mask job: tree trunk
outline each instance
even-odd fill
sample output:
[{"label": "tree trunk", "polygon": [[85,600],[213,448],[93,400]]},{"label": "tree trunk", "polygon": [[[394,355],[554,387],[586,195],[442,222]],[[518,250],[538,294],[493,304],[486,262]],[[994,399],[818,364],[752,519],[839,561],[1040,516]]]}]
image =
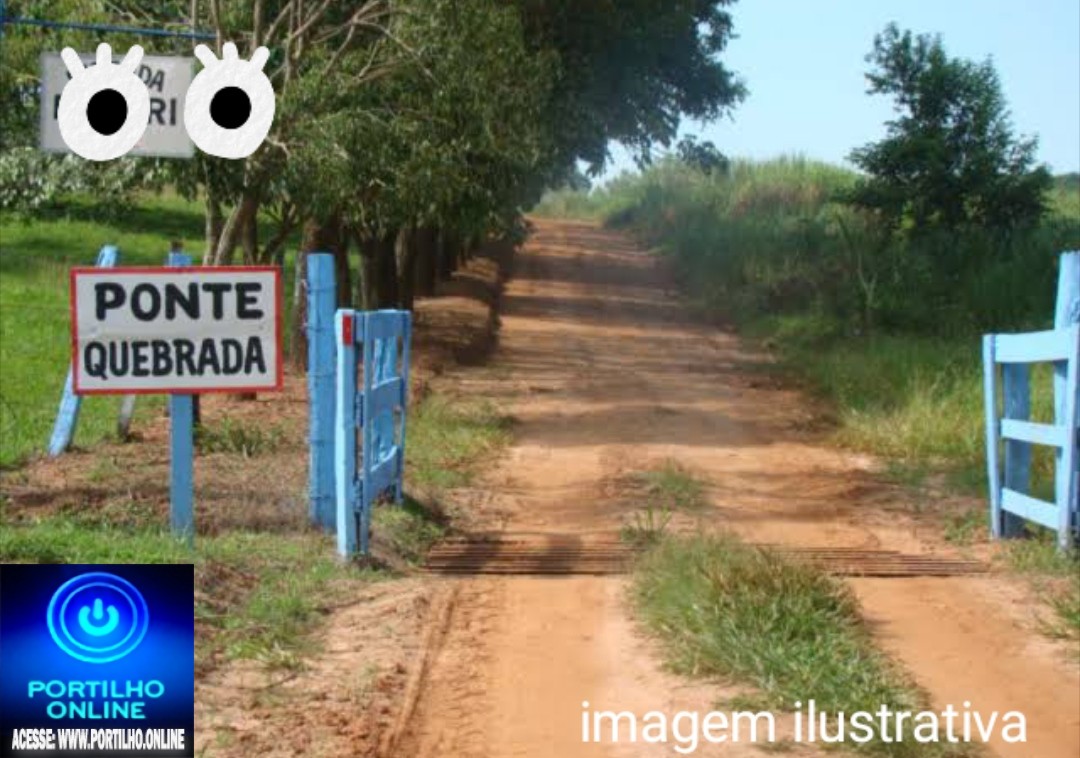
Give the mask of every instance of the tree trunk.
[{"label": "tree trunk", "polygon": [[396,258],[396,233],[391,232],[385,235],[380,241],[377,263],[376,297],[374,308],[379,309],[393,308],[397,306],[399,298]]},{"label": "tree trunk", "polygon": [[458,248],[460,237],[453,231],[445,228],[440,232],[441,242],[439,249],[438,274],[441,280],[446,281],[450,279],[456,267],[458,254]]},{"label": "tree trunk", "polygon": [[241,231],[241,241],[244,265],[255,265],[258,261],[259,254],[258,237],[258,226],[257,221],[258,217],[257,206],[252,210],[248,210],[245,214],[243,220],[243,225]]},{"label": "tree trunk", "polygon": [[416,280],[416,295],[421,296],[434,296],[437,279],[439,233],[434,227],[425,226],[417,230],[415,243],[417,247],[416,258],[417,273]]},{"label": "tree trunk", "polygon": [[[304,223],[301,245],[296,260],[291,324],[290,361],[297,370],[306,371],[308,343],[306,331],[307,323],[307,290],[306,285],[307,263],[307,254],[315,252],[326,252],[338,256],[338,250],[342,248],[340,215],[333,214],[331,218],[325,220],[310,218]],[[336,285],[340,293],[341,283],[340,278]]]},{"label": "tree trunk", "polygon": [[361,269],[362,309],[371,310],[396,307],[398,297],[395,258],[395,243],[397,235],[393,232],[381,235],[370,234],[357,230],[354,232],[360,252]]},{"label": "tree trunk", "polygon": [[306,286],[307,252],[302,248],[296,254],[294,272],[294,286],[291,307],[291,319],[289,349],[289,359],[292,366],[299,371],[306,371],[308,344],[306,333],[307,307],[307,290]]},{"label": "tree trunk", "polygon": [[208,187],[206,200],[205,240],[206,244],[202,260],[204,265],[212,265],[222,232],[224,222],[220,203],[212,191]]},{"label": "tree trunk", "polygon": [[407,225],[399,230],[395,240],[395,252],[394,256],[397,270],[397,302],[399,307],[406,310],[412,310],[413,306],[416,280],[417,243],[415,226]]},{"label": "tree trunk", "polygon": [[240,201],[229,216],[222,231],[210,265],[227,265],[231,263],[234,250],[241,237],[241,233],[247,228],[249,218],[257,213],[259,202],[255,195],[249,190],[245,190]]},{"label": "tree trunk", "polygon": [[339,308],[353,308],[352,283],[350,265],[348,256],[349,250],[349,241],[348,236],[344,234],[340,220],[335,219],[335,231],[336,243],[330,251],[334,255],[335,261],[336,291],[337,304]]}]

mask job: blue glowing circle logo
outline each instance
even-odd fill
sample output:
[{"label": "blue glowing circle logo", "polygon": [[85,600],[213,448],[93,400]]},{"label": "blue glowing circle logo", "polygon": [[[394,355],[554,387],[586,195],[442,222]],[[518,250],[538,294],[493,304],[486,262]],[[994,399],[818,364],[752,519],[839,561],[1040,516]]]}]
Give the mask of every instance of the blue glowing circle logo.
[{"label": "blue glowing circle logo", "polygon": [[90,663],[107,663],[125,657],[140,644],[148,629],[149,618],[148,607],[141,593],[127,580],[106,572],[93,572],[80,575],[64,583],[54,594],[48,606],[47,621],[50,634],[58,646],[73,658]]}]

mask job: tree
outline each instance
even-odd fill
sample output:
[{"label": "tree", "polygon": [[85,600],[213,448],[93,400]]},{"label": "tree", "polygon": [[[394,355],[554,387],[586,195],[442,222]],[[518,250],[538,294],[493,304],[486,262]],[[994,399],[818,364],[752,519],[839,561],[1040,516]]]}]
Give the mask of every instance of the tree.
[{"label": "tree", "polygon": [[731,16],[726,9],[733,0],[518,0],[527,40],[536,51],[552,51],[558,62],[558,74],[549,101],[548,111],[558,152],[556,163],[562,173],[578,159],[590,165],[590,174],[600,173],[607,159],[609,141],[618,141],[646,160],[654,144],[670,146],[683,115],[702,120],[714,119],[726,113],[746,96],[745,87],[720,60],[734,29]]},{"label": "tree", "polygon": [[677,155],[682,162],[708,176],[714,173],[726,174],[730,166],[730,161],[715,146],[712,141],[698,142],[696,135],[687,135],[677,144]]},{"label": "tree", "polygon": [[849,158],[869,176],[856,187],[851,199],[858,205],[877,211],[891,230],[905,226],[916,232],[976,225],[1007,229],[1037,221],[1044,211],[1044,194],[1052,181],[1046,167],[1035,164],[1036,139],[1014,136],[997,73],[990,60],[978,63],[948,57],[939,36],[915,36],[891,23],[874,41],[874,49],[866,58],[875,67],[867,74],[869,93],[893,96],[898,117],[889,123],[886,139],[854,150]]}]

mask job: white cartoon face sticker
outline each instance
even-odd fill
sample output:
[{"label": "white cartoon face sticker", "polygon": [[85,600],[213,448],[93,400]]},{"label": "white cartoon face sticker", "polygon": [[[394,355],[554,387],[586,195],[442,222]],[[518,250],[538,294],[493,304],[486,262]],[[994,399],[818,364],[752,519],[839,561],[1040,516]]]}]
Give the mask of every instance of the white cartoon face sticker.
[{"label": "white cartoon face sticker", "polygon": [[191,138],[203,152],[224,158],[235,159],[247,157],[261,145],[270,130],[275,112],[275,95],[270,81],[262,70],[270,56],[267,47],[257,47],[249,61],[239,59],[235,43],[224,43],[220,62],[207,46],[199,44],[195,49],[195,54],[206,68],[198,73],[188,89],[184,110],[185,126]]},{"label": "white cartoon face sticker", "polygon": [[88,160],[103,161],[121,157],[136,145],[147,128],[150,111],[150,97],[147,88],[135,73],[143,56],[143,48],[137,45],[132,46],[120,64],[113,64],[110,44],[101,43],[96,50],[96,65],[85,69],[77,53],[70,48],[65,48],[60,55],[72,77],[63,90],[58,109],[58,126],[64,141],[73,152]]}]

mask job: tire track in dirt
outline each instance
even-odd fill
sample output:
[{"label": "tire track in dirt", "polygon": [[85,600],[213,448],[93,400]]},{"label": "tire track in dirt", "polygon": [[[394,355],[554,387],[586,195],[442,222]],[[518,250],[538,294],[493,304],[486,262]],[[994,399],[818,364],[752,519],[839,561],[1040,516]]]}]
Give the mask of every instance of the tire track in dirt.
[{"label": "tire track in dirt", "polygon": [[[454,377],[457,392],[499,400],[515,418],[515,443],[486,477],[467,510],[472,528],[569,533],[616,531],[641,505],[620,486],[626,474],[674,457],[708,482],[712,505],[705,522],[732,529],[750,540],[797,545],[879,547],[914,552],[943,551],[933,532],[910,514],[902,493],[875,482],[870,461],[823,445],[805,430],[814,417],[798,393],[778,386],[757,368],[767,357],[747,351],[733,336],[691,321],[673,298],[655,261],[620,236],[586,224],[539,221],[538,232],[517,260],[515,275],[505,293],[499,349],[493,365]],[[715,682],[689,682],[661,671],[655,649],[628,619],[624,579],[588,577],[538,578],[446,579],[458,588],[445,635],[430,656],[412,717],[402,724],[392,754],[400,757],[643,756],[671,754],[671,745],[581,744],[582,700],[601,710],[709,710],[737,691]],[[1031,632],[1030,604],[1014,581],[992,578],[857,581],[854,586],[879,639],[927,687],[936,708],[969,700],[980,710],[1022,710],[1028,717],[1029,744],[991,746],[999,756],[1080,756],[1080,690],[1077,669]],[[761,755],[756,746],[702,746],[697,755]],[[810,746],[796,746],[788,755],[817,755]],[[700,527],[688,518],[673,525],[687,530]]]}]

